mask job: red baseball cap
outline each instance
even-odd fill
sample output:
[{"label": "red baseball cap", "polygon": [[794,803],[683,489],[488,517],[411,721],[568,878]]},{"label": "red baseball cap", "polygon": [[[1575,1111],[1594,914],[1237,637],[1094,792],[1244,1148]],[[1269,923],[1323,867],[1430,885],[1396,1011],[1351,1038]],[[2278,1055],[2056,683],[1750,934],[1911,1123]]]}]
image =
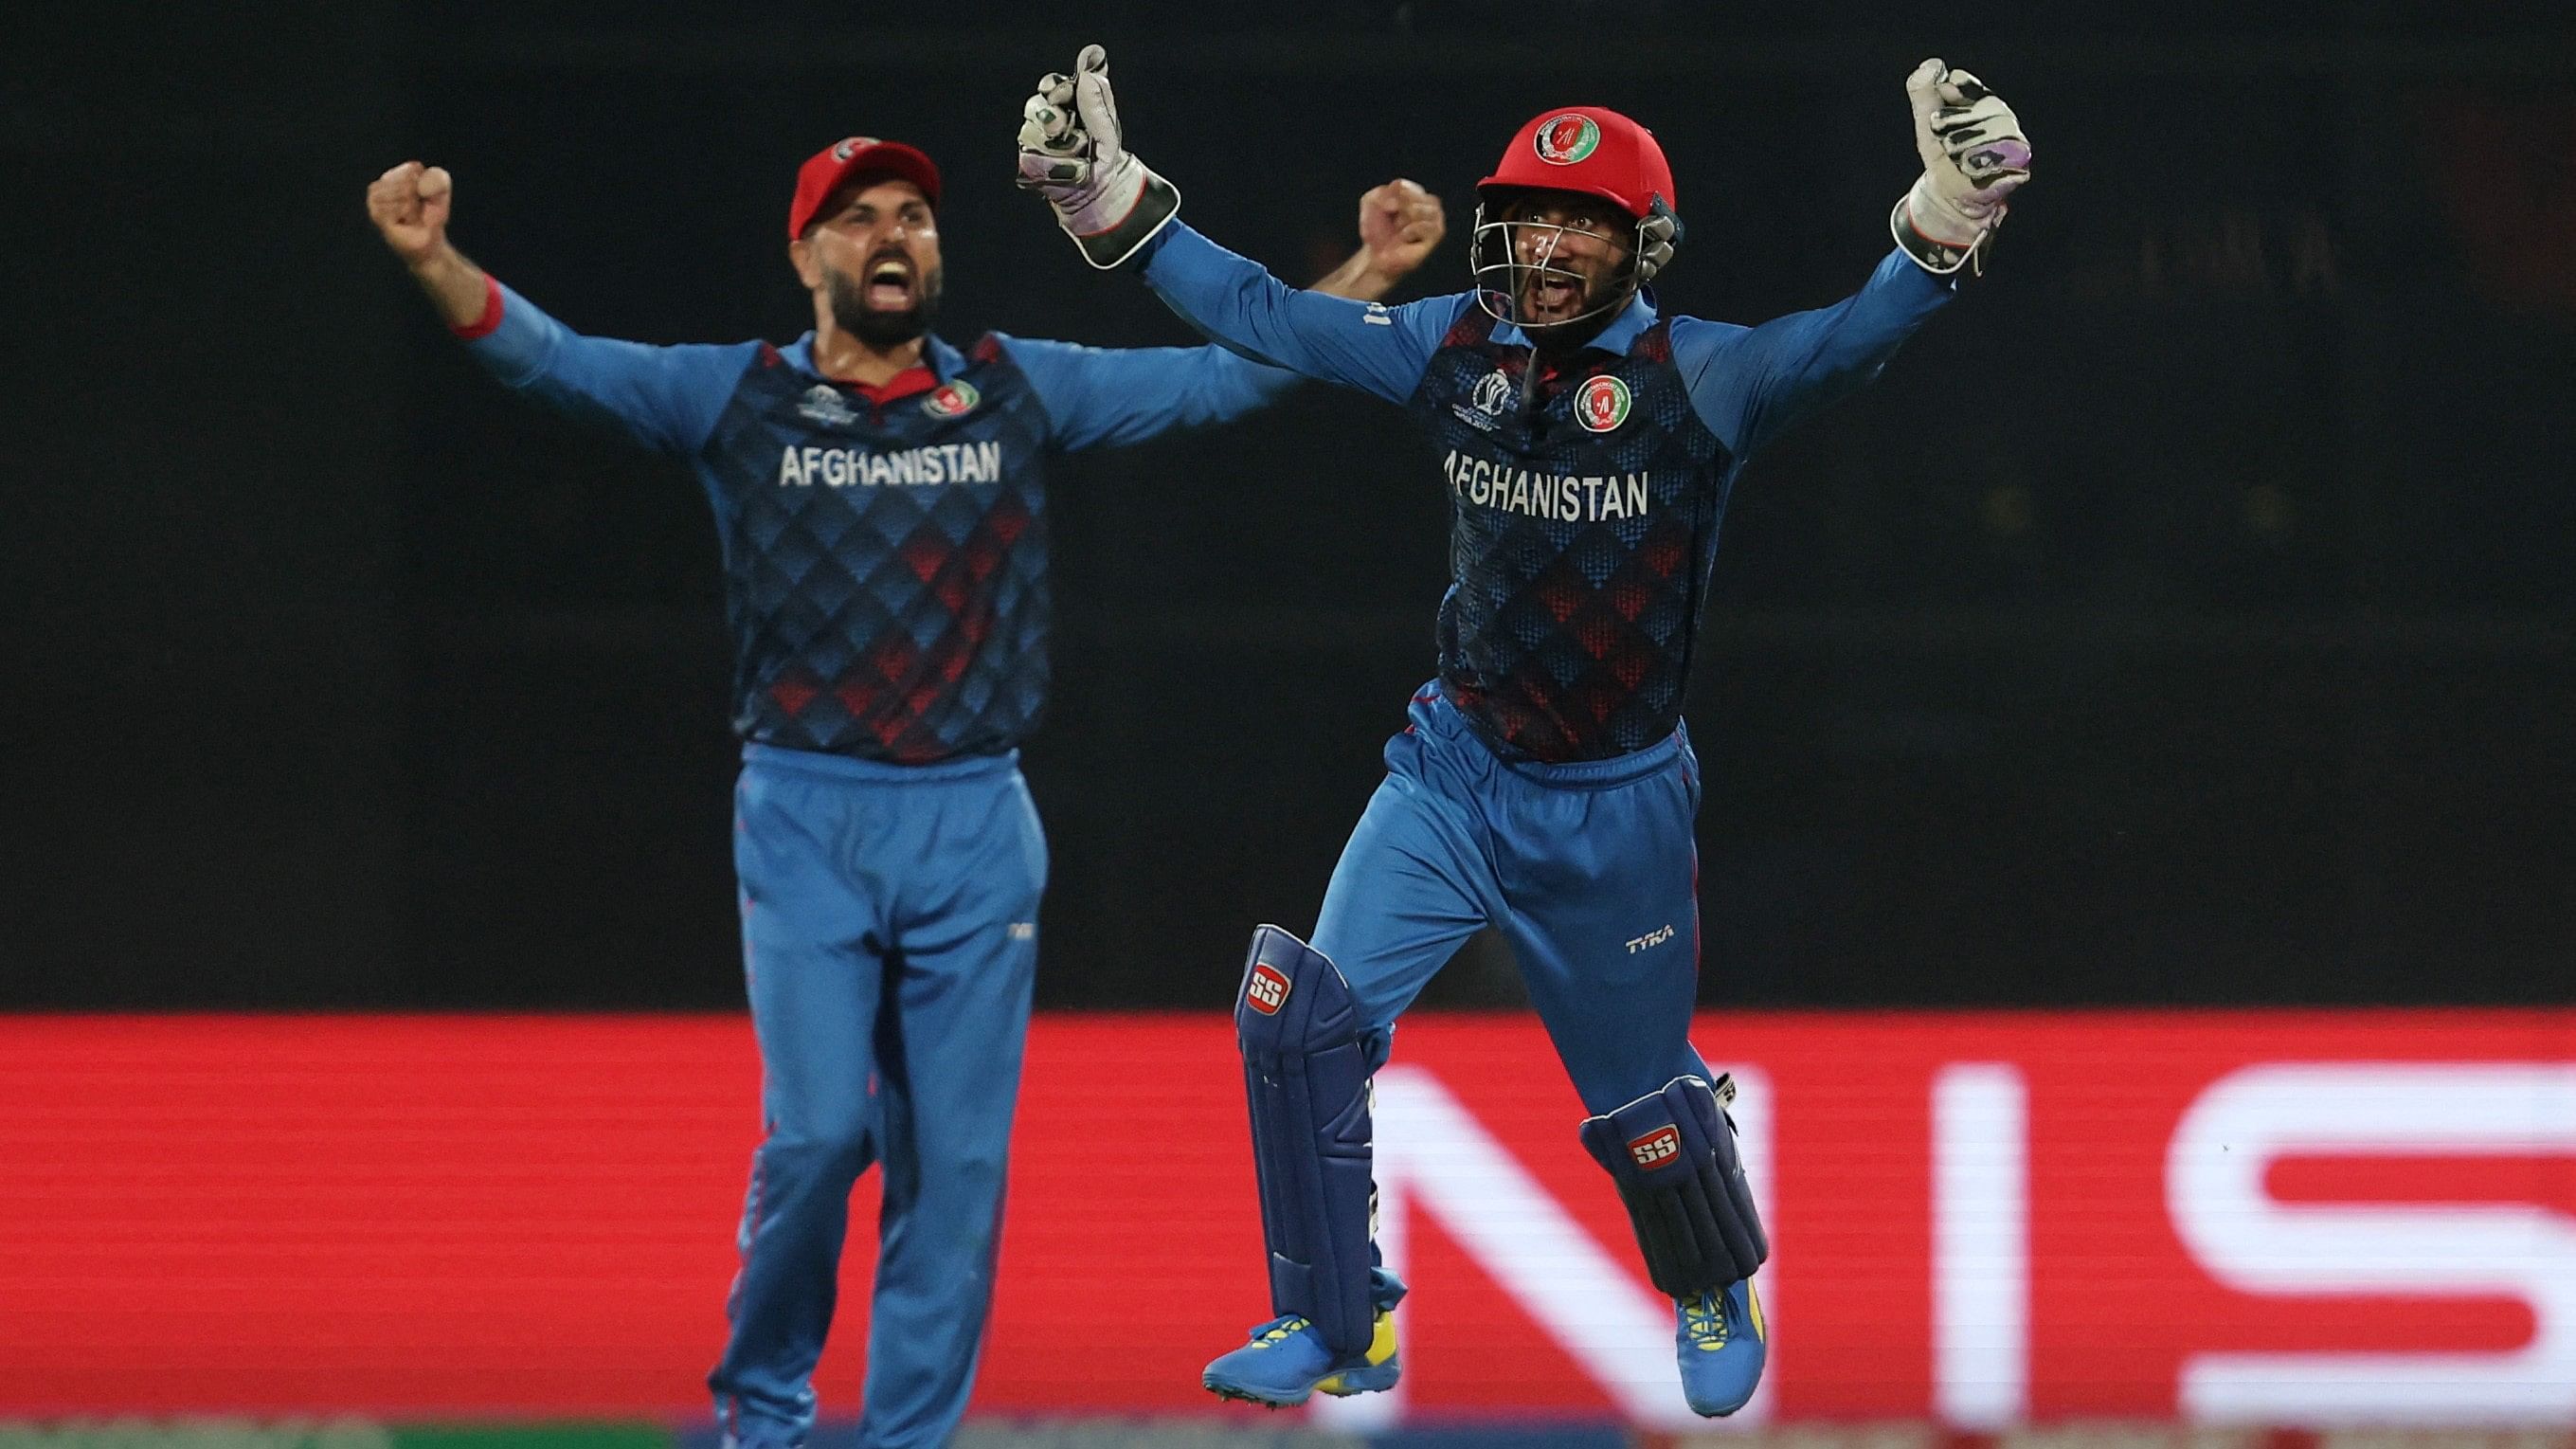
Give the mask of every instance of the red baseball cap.
[{"label": "red baseball cap", "polygon": [[800,238],[826,201],[854,177],[880,175],[908,181],[919,187],[934,210],[940,201],[941,183],[937,169],[924,152],[906,144],[862,136],[845,138],[813,155],[800,169],[788,219],[789,238]]},{"label": "red baseball cap", "polygon": [[1600,197],[1643,219],[1658,200],[1677,213],[1670,167],[1658,142],[1644,126],[1606,107],[1561,107],[1536,117],[1518,131],[1493,174],[1478,183],[1480,189],[1496,187],[1562,190]]}]

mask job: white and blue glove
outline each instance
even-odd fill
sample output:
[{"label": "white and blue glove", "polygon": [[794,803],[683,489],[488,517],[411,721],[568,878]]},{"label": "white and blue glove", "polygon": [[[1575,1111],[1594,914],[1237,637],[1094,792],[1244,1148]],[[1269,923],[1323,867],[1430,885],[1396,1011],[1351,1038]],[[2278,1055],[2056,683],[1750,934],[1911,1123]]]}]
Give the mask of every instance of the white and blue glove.
[{"label": "white and blue glove", "polygon": [[1639,223],[1634,270],[1635,281],[1641,286],[1652,281],[1657,274],[1670,263],[1680,240],[1682,229],[1677,215],[1660,204]]},{"label": "white and blue glove", "polygon": [[1103,47],[1095,44],[1082,49],[1074,76],[1048,74],[1025,104],[1018,139],[1018,185],[1045,197],[1061,226],[1093,266],[1107,270],[1126,260],[1176,214],[1181,199],[1176,189],[1124,149]]},{"label": "white and blue glove", "polygon": [[1896,242],[1919,266],[1936,275],[1949,276],[1974,263],[1973,272],[1982,273],[1984,244],[2005,216],[2009,196],[2028,180],[2031,149],[2012,110],[1967,71],[1950,69],[1938,58],[1924,60],[1906,80],[1918,148],[1926,170],[1891,213],[1890,226]]}]

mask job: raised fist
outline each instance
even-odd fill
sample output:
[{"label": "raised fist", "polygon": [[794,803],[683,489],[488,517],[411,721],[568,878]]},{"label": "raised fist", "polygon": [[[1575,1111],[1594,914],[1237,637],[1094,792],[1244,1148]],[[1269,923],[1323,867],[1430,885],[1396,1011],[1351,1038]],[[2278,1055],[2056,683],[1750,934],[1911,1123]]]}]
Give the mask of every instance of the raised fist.
[{"label": "raised fist", "polygon": [[443,167],[429,167],[412,160],[389,169],[367,188],[367,209],[389,248],[406,263],[416,265],[437,254],[444,246],[453,197],[453,179]]},{"label": "raised fist", "polygon": [[1372,188],[1360,199],[1359,232],[1372,269],[1385,277],[1396,278],[1410,274],[1446,236],[1445,211],[1439,199],[1413,180],[1399,179]]}]

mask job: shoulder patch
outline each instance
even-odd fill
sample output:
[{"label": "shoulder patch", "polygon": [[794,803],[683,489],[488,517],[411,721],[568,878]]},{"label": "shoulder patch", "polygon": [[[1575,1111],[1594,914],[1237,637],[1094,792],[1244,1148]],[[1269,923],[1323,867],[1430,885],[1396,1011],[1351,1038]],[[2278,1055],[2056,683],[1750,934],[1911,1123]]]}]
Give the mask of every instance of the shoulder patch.
[{"label": "shoulder patch", "polygon": [[765,369],[783,365],[783,356],[773,344],[764,341],[759,344],[758,353],[758,364]]},{"label": "shoulder patch", "polygon": [[1632,346],[1631,355],[1643,360],[1660,364],[1670,362],[1674,355],[1669,318],[1659,318],[1654,324],[1641,333]]},{"label": "shoulder patch", "polygon": [[1002,344],[997,334],[987,333],[979,337],[969,350],[969,356],[973,361],[986,363],[998,360],[1002,357]]}]

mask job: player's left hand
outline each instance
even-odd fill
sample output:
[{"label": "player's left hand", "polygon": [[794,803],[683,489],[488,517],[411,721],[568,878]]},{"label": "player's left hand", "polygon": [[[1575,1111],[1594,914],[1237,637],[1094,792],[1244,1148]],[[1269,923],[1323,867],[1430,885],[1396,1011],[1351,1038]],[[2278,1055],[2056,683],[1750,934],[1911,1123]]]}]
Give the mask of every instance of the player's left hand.
[{"label": "player's left hand", "polygon": [[1018,185],[1047,199],[1061,226],[1095,267],[1112,268],[1124,261],[1176,213],[1180,199],[1177,190],[1125,150],[1104,48],[1094,43],[1082,49],[1074,75],[1049,74],[1024,104],[1018,139]]},{"label": "player's left hand", "polygon": [[1359,199],[1359,235],[1370,269],[1391,281],[1410,274],[1438,245],[1446,233],[1445,209],[1441,201],[1418,183],[1407,179],[1398,179],[1372,188]]},{"label": "player's left hand", "polygon": [[1891,214],[1891,229],[1899,245],[1920,265],[1939,276],[1953,274],[1982,254],[1982,245],[2003,219],[2010,195],[2028,180],[2032,150],[2013,111],[1971,74],[1933,58],[1923,61],[1906,81],[1924,173]]}]

